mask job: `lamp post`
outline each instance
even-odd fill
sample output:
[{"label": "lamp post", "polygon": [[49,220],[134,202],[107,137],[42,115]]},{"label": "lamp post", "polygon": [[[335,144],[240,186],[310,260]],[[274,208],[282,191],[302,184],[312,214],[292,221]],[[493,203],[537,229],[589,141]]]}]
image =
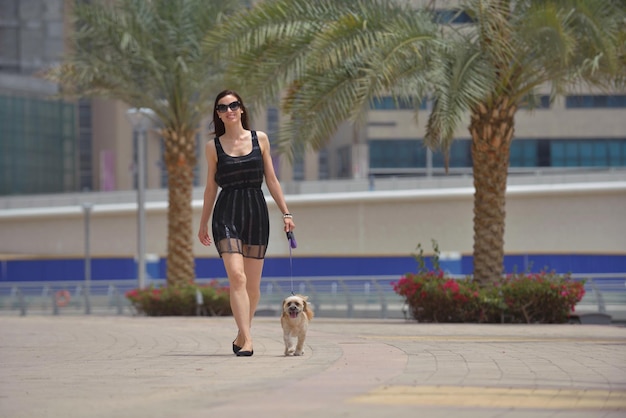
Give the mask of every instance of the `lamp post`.
[{"label": "lamp post", "polygon": [[145,108],[130,108],[126,113],[129,120],[133,127],[133,131],[137,134],[137,191],[138,223],[138,237],[137,260],[138,288],[145,288],[146,276],[145,241],[145,173],[146,141],[147,131],[151,126],[154,113],[151,109]]},{"label": "lamp post", "polygon": [[84,202],[82,205],[84,216],[84,269],[85,289],[84,293],[85,301],[85,314],[90,314],[91,312],[90,296],[91,274],[90,230],[90,215],[93,205],[92,203]]}]

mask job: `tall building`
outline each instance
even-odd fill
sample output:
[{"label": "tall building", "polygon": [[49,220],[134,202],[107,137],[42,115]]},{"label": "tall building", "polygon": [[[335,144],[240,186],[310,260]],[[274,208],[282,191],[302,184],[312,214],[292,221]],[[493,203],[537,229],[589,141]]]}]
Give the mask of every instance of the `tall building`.
[{"label": "tall building", "polygon": [[65,16],[64,18],[64,0],[34,1],[0,0],[0,195],[62,192],[76,190],[78,183],[77,173],[79,152],[77,145],[78,132],[76,128],[77,118],[76,105],[49,98],[57,93],[57,87],[37,76],[38,72],[59,60],[64,51]]},{"label": "tall building", "polygon": [[[131,190],[137,187],[136,174],[137,137],[125,115],[128,106],[117,101],[102,99],[86,99],[75,101],[58,99],[58,86],[45,80],[41,74],[43,70],[59,62],[67,49],[66,35],[73,30],[70,18],[71,9],[77,0],[0,0],[0,195],[22,195],[94,191]],[[151,188],[166,187],[166,177],[161,162],[162,146],[157,135],[150,133],[147,145],[147,186]]]}]

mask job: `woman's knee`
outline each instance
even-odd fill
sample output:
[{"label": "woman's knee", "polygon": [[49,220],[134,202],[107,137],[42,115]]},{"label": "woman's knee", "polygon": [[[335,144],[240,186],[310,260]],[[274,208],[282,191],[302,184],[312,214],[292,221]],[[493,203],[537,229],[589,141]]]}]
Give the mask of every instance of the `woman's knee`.
[{"label": "woman's knee", "polygon": [[243,289],[247,288],[247,279],[244,271],[242,269],[241,271],[237,270],[238,271],[233,271],[229,273],[229,277],[230,286],[236,289]]},{"label": "woman's knee", "polygon": [[236,290],[241,289],[245,289],[247,285],[247,280],[244,261],[241,254],[233,253],[227,253],[223,255],[223,259],[225,267],[228,276],[230,287]]}]

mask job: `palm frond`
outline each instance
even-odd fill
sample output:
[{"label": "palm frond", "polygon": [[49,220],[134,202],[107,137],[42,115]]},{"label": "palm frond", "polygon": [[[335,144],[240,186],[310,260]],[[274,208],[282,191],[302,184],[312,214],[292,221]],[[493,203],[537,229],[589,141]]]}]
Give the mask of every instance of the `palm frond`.
[{"label": "palm frond", "polygon": [[508,68],[516,53],[514,44],[511,42],[514,35],[514,29],[511,23],[511,0],[470,0],[463,4],[462,8],[473,20],[473,30],[465,32],[465,36],[470,42],[474,42],[478,44],[485,58],[489,60],[493,66],[500,74],[501,78],[506,78]]},{"label": "palm frond", "polygon": [[[326,143],[342,120],[360,121],[372,98],[391,92],[398,92],[398,86],[411,87],[411,91],[405,90],[397,94],[413,98],[422,96],[428,86],[422,70],[427,68],[437,41],[437,27],[429,16],[416,10],[390,2],[379,0],[323,0],[312,2],[305,0],[275,0],[261,3],[250,13],[243,13],[230,23],[207,38],[207,43],[231,51],[232,64],[228,72],[245,93],[260,101],[272,100],[286,90],[290,92],[282,103],[282,108],[291,118],[280,138],[282,149],[292,149],[288,144],[291,140],[295,149],[306,143],[317,149]],[[225,28],[235,32],[238,36],[231,35]]]},{"label": "palm frond", "polygon": [[393,3],[375,2],[356,2],[355,8],[327,23],[311,42],[312,62],[321,68],[342,66],[346,58],[374,50],[385,52],[387,57],[392,57],[395,53],[404,52],[408,58],[417,59],[423,51],[425,43],[435,37],[438,28],[429,15],[420,11]]},{"label": "palm frond", "polygon": [[106,2],[78,3],[74,9],[74,23],[76,30],[72,37],[72,51],[59,66],[50,70],[47,77],[63,85],[63,95],[88,96],[102,96],[120,99],[133,107],[151,107],[166,126],[196,125],[212,105],[209,97],[215,94],[224,67],[218,62],[214,61],[202,42],[206,33],[226,15],[231,14],[240,2],[165,0],[121,0],[113,3]]},{"label": "palm frond", "polygon": [[497,86],[497,72],[489,59],[485,57],[478,44],[467,43],[462,40],[450,44],[442,50],[434,65],[438,70],[432,72],[430,77],[433,84],[433,93],[434,99],[432,111],[428,118],[426,133],[424,140],[426,145],[433,149],[439,149],[447,153],[454,138],[454,132],[465,115],[474,107],[490,98]]},{"label": "palm frond", "polygon": [[367,101],[360,92],[362,81],[336,69],[333,73],[319,74],[315,76],[309,75],[306,79],[310,81],[300,86],[295,86],[285,98],[285,105],[290,116],[287,122],[281,130],[278,138],[280,150],[291,157],[295,151],[308,148],[319,150],[325,145],[337,129],[338,125],[344,121],[351,119],[355,113],[355,109],[363,109]]},{"label": "palm frond", "polygon": [[516,51],[516,59],[512,68],[516,75],[516,81],[522,94],[544,83],[550,83],[555,87],[555,91],[564,92],[567,86],[571,86],[581,82],[602,87],[610,85],[620,71],[619,52],[619,37],[624,31],[626,12],[623,2],[617,1],[598,2],[587,0],[556,0],[548,2],[533,1],[525,4],[525,8],[514,13],[513,23],[516,35],[513,39]]},{"label": "palm frond", "polygon": [[319,30],[330,18],[334,10],[347,7],[351,2],[347,0],[330,1],[324,0],[313,2],[305,0],[279,0],[259,2],[251,11],[243,10],[222,26],[208,33],[205,39],[205,46],[216,51],[216,59],[229,63],[228,83],[235,86],[254,100],[262,101],[262,97],[277,97],[284,88],[301,74],[305,67],[306,56],[310,50],[310,43]]}]

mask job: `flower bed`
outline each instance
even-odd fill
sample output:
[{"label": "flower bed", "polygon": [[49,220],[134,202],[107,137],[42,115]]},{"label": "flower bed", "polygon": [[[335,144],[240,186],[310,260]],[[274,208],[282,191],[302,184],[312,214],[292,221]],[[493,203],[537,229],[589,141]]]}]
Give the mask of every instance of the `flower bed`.
[{"label": "flower bed", "polygon": [[481,288],[478,284],[469,278],[455,279],[445,274],[438,265],[439,255],[437,245],[433,242],[435,253],[431,261],[431,267],[427,268],[421,248],[416,257],[419,267],[417,273],[408,273],[396,282],[392,283],[395,292],[404,297],[413,318],[420,322],[465,322],[512,323],[565,323],[585,293],[583,281],[573,281],[568,274],[560,275],[553,272],[527,273],[515,273],[507,276],[493,286]]},{"label": "flower bed", "polygon": [[[203,285],[193,284],[188,284],[176,286],[166,286],[156,287],[152,286],[142,289],[135,289],[128,291],[125,295],[139,314],[150,316],[193,316],[197,315],[220,316],[232,315],[229,298],[229,287],[220,285],[216,280]],[[202,303],[197,305],[200,298]],[[198,298],[198,291],[202,297]]]}]

